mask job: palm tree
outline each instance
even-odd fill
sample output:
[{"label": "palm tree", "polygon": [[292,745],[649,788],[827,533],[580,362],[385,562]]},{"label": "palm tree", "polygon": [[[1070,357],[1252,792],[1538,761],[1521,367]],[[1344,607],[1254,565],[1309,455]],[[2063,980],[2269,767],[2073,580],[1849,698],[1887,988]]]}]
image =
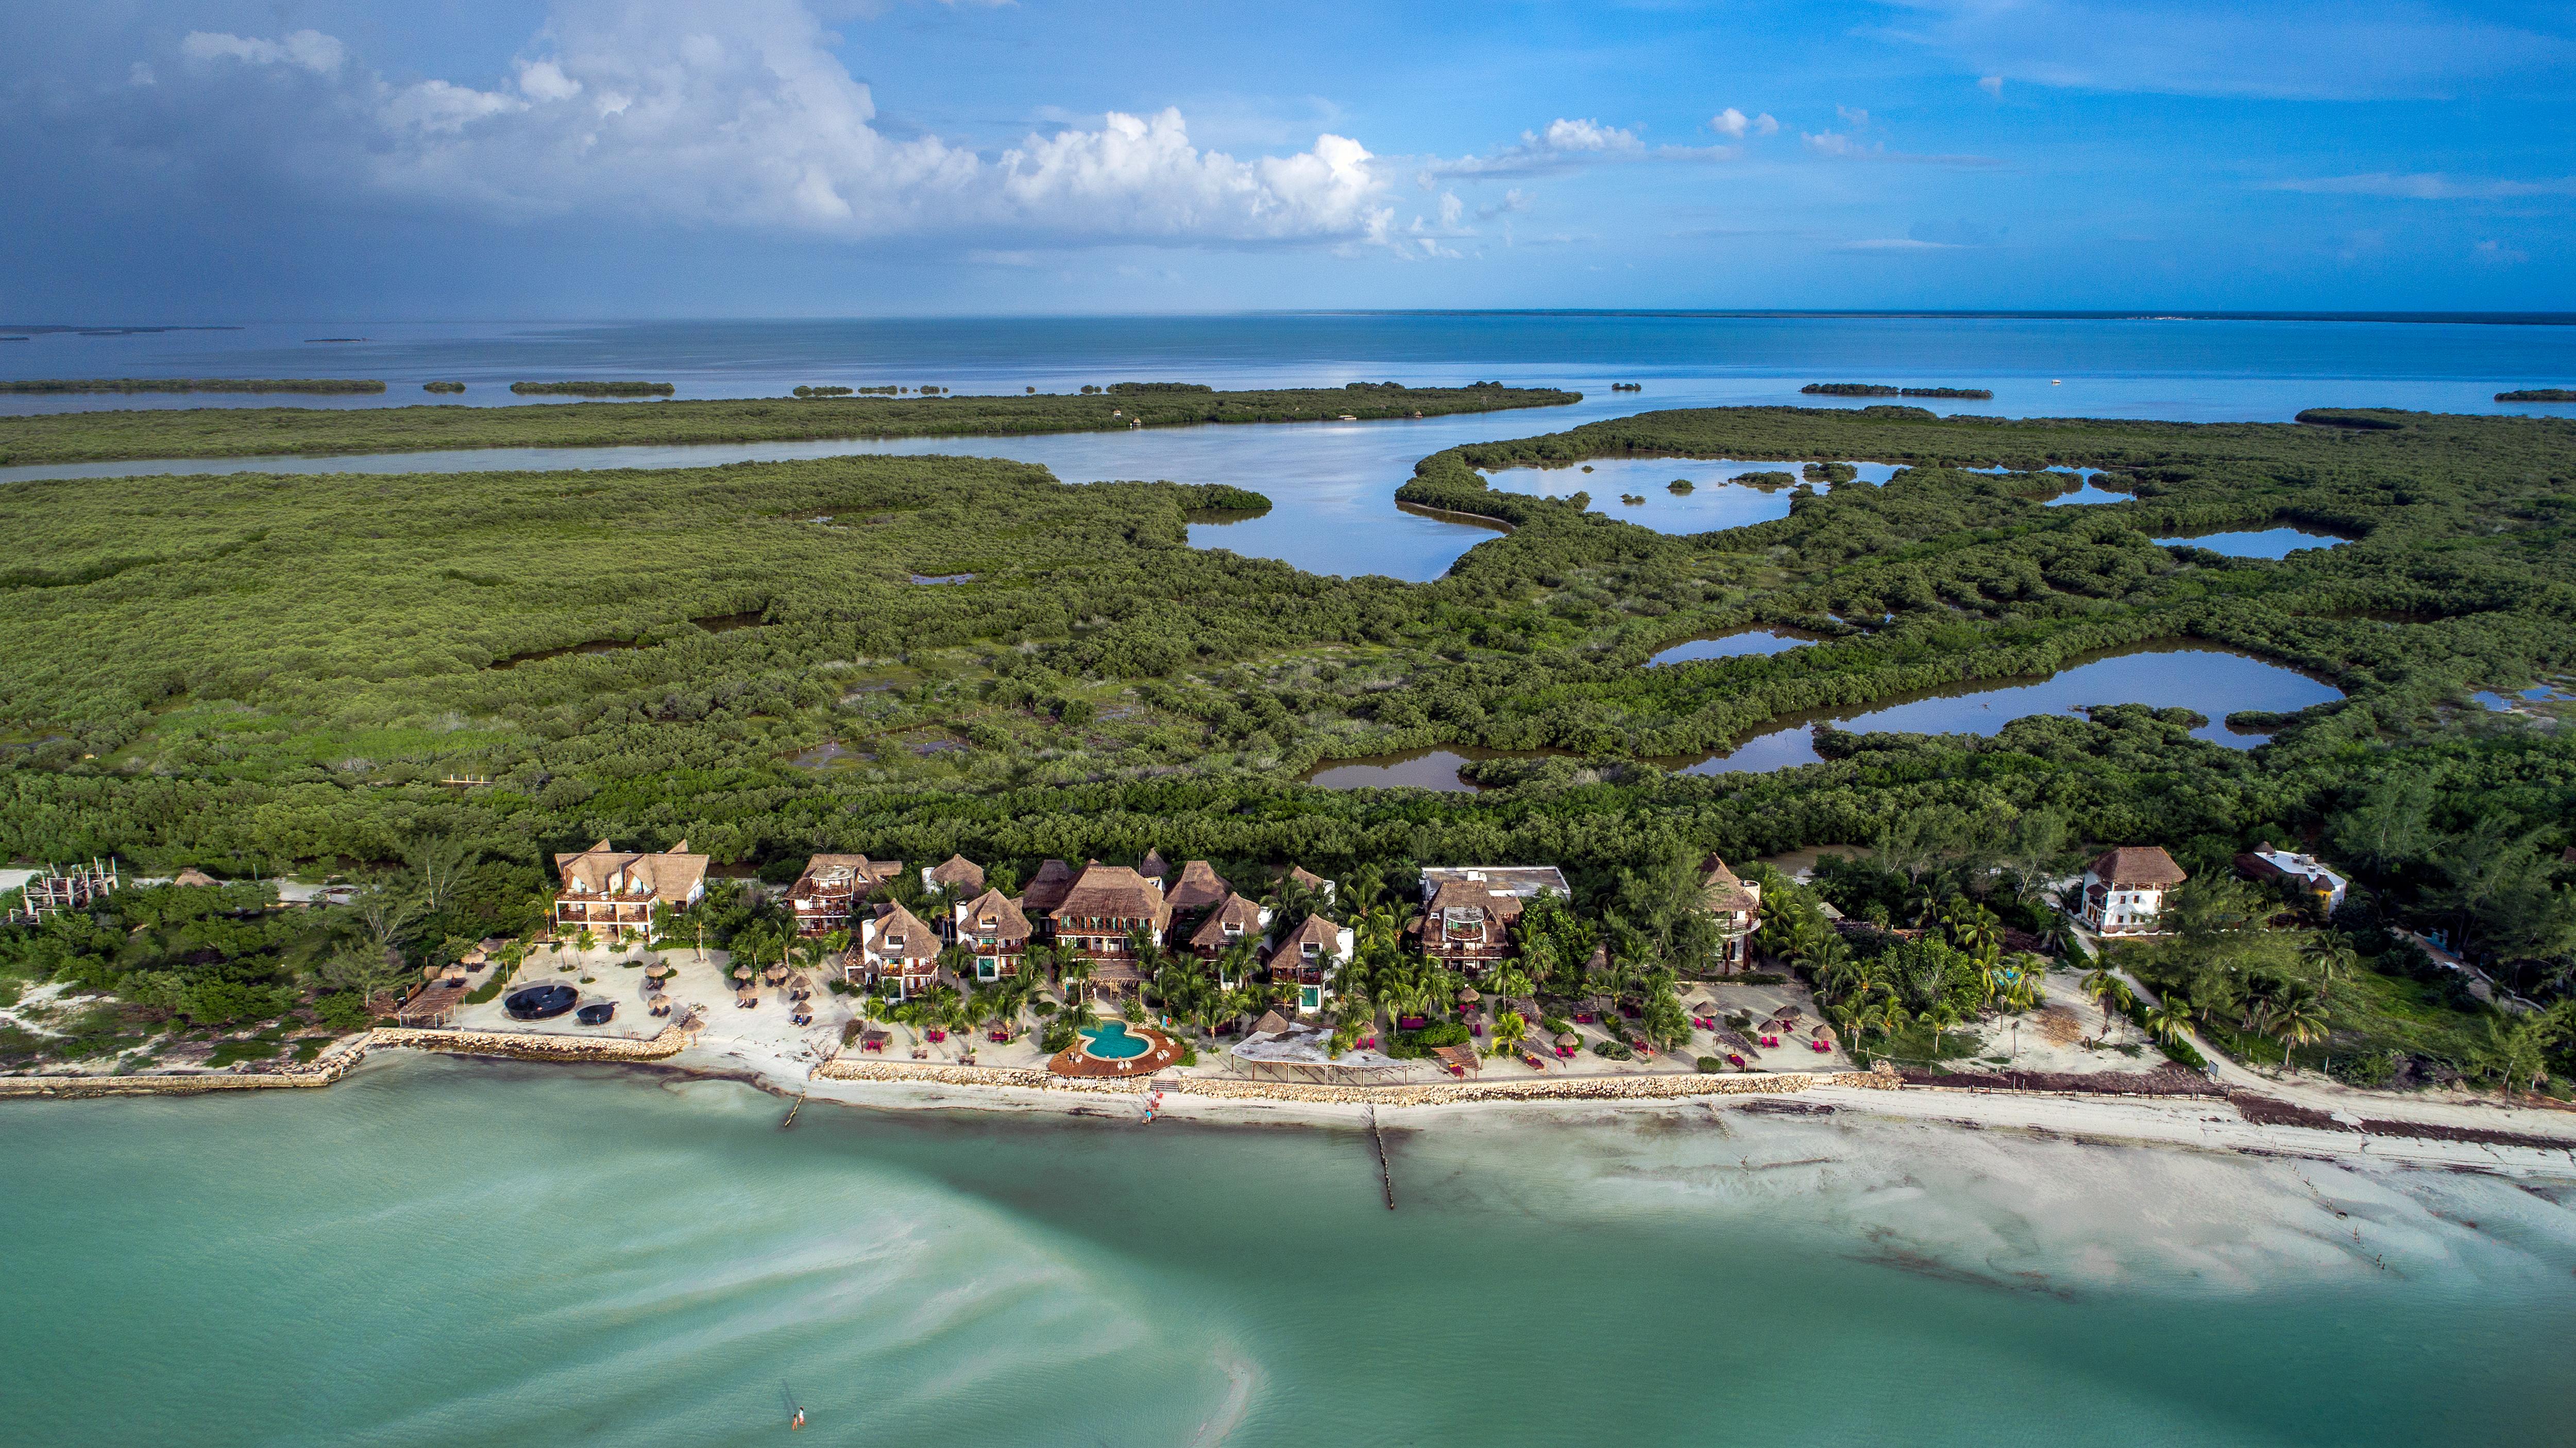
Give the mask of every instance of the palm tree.
[{"label": "palm tree", "polygon": [[1095,970],[1095,963],[1084,953],[1077,948],[1059,947],[1055,953],[1055,959],[1067,993],[1068,1004],[1072,1003],[1073,997],[1079,994],[1087,1007],[1089,994],[1087,984]]},{"label": "palm tree", "polygon": [[1516,1011],[1506,1010],[1495,1022],[1493,1031],[1494,1051],[1496,1055],[1517,1054],[1528,1033],[1528,1022]]},{"label": "palm tree", "polygon": [[2321,1040],[2327,1032],[2327,1020],[2321,996],[2302,987],[2283,991],[2268,1007],[2264,1016],[2266,1032],[2282,1045],[2284,1071],[2290,1069],[2291,1048]]},{"label": "palm tree", "polygon": [[2357,952],[2341,935],[2330,932],[2320,932],[2307,943],[2301,954],[2318,970],[2318,994],[2321,1001],[2328,995],[2337,976],[2349,975],[2357,963]]},{"label": "palm tree", "polygon": [[2188,1031],[2192,1017],[2192,1006],[2189,1000],[2179,993],[2169,991],[2147,1011],[2146,1024],[2157,1040],[2166,1045],[2173,1045]]},{"label": "palm tree", "polygon": [[2081,979],[2080,988],[2095,1001],[2103,1016],[2101,1039],[2107,1042],[2112,1035],[2111,1012],[2115,1004],[2124,1009],[2135,999],[2132,989],[2105,966],[2098,965]]},{"label": "palm tree", "polygon": [[1220,981],[1239,986],[1248,980],[1259,967],[1260,941],[1248,935],[1234,941],[1225,948],[1215,963],[1216,973]]}]

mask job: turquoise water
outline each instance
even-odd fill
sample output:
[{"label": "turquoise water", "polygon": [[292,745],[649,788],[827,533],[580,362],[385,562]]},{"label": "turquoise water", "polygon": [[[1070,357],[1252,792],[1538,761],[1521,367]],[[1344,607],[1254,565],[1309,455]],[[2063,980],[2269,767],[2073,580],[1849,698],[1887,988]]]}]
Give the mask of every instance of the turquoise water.
[{"label": "turquoise water", "polygon": [[1086,1052],[1093,1056],[1109,1060],[1127,1059],[1142,1055],[1152,1049],[1151,1038],[1130,1033],[1123,1022],[1112,1021],[1095,1028],[1085,1028],[1081,1033],[1086,1039]]},{"label": "turquoise water", "polygon": [[893,1115],[811,1105],[782,1133],[783,1102],[733,1084],[397,1056],[330,1090],[223,1099],[15,1103],[2,1106],[0,1419],[13,1446],[779,1442],[789,1384],[822,1444],[1634,1444],[1930,1445],[2566,1444],[2566,1347],[2576,1323],[2576,1222],[2565,1187],[2069,1143],[1860,1118],[1781,1118],[1688,1105],[1648,1117],[1443,1116],[1427,1131],[1389,1118],[1398,1212],[1385,1210],[1369,1145],[1358,1132],[976,1115]]}]

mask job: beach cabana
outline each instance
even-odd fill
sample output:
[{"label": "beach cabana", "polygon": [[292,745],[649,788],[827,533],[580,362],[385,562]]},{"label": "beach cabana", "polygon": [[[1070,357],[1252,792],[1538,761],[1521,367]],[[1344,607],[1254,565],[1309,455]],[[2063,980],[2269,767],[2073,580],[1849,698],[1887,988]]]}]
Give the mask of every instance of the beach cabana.
[{"label": "beach cabana", "polygon": [[1461,1045],[1457,1046],[1440,1046],[1431,1048],[1432,1054],[1453,1077],[1463,1077],[1471,1071],[1481,1073],[1482,1055],[1472,1046]]}]

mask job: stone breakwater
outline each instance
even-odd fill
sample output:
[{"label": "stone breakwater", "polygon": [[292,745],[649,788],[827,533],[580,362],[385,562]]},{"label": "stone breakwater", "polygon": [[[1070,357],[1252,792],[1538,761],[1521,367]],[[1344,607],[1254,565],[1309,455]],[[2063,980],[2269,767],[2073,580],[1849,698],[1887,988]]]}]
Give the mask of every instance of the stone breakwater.
[{"label": "stone breakwater", "polygon": [[[1880,1090],[1902,1090],[1903,1082],[1890,1071],[1820,1074],[1661,1074],[1537,1079],[1487,1083],[1456,1081],[1384,1086],[1344,1086],[1193,1076],[1159,1078],[1172,1094],[1218,1099],[1386,1106],[1423,1106],[1487,1102],[1640,1099],[1799,1092],[1821,1085]],[[816,1069],[818,1079],[866,1082],[913,1082],[1117,1094],[1141,1094],[1156,1084],[1156,1078],[1069,1078],[1038,1069],[974,1067],[951,1064],[841,1059]]]},{"label": "stone breakwater", "polygon": [[43,1076],[0,1079],[0,1098],[52,1097],[61,1098],[142,1095],[195,1094],[247,1090],[313,1088],[331,1085],[366,1056],[376,1032],[338,1043],[311,1063],[278,1065],[266,1070],[107,1076]]},{"label": "stone breakwater", "polygon": [[541,1061],[576,1062],[620,1062],[665,1060],[693,1044],[697,1034],[674,1023],[646,1041],[619,1037],[581,1037],[529,1032],[489,1032],[385,1027],[371,1033],[370,1044],[380,1047],[403,1047],[452,1053]]},{"label": "stone breakwater", "polygon": [[1151,1078],[1078,1078],[1062,1076],[1037,1068],[979,1067],[945,1063],[925,1063],[839,1058],[821,1065],[813,1073],[819,1079],[866,1082],[921,1082],[965,1086],[995,1086],[1083,1093],[1137,1095],[1146,1092]]},{"label": "stone breakwater", "polygon": [[1822,1085],[1896,1091],[1904,1085],[1894,1074],[1873,1071],[1836,1073],[1661,1074],[1519,1080],[1493,1083],[1449,1081],[1412,1085],[1357,1087],[1185,1077],[1173,1085],[1177,1093],[1231,1099],[1394,1106],[1426,1106],[1489,1102],[1534,1102],[1794,1093]]}]

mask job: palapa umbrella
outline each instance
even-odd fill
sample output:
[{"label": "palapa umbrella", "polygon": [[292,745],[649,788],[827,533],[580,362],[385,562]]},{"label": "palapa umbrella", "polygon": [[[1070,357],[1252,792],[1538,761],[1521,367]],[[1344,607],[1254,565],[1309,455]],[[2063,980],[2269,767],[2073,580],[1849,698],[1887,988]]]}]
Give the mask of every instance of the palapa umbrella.
[{"label": "palapa umbrella", "polygon": [[1556,1039],[1556,1044],[1569,1049],[1579,1046],[1580,1038],[1575,1032],[1567,1031],[1559,1034]]},{"label": "palapa umbrella", "polygon": [[646,973],[648,977],[658,981],[666,979],[675,974],[675,968],[665,961],[658,961],[647,968]]},{"label": "palapa umbrella", "polygon": [[421,972],[423,980],[433,982],[439,978],[442,972],[441,967],[434,965],[423,966]]},{"label": "palapa umbrella", "polygon": [[732,978],[738,981],[747,982],[753,978],[754,972],[751,966],[747,964],[742,964],[734,967],[731,973]]},{"label": "palapa umbrella", "polygon": [[764,973],[768,981],[773,984],[783,983],[789,973],[787,966],[781,962],[768,966]]},{"label": "palapa umbrella", "polygon": [[1464,987],[1458,992],[1457,1001],[1464,1006],[1473,1006],[1481,1000],[1481,994],[1472,987]]}]

